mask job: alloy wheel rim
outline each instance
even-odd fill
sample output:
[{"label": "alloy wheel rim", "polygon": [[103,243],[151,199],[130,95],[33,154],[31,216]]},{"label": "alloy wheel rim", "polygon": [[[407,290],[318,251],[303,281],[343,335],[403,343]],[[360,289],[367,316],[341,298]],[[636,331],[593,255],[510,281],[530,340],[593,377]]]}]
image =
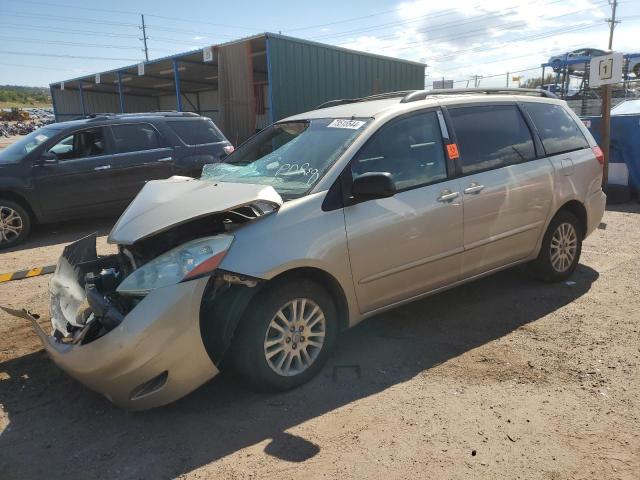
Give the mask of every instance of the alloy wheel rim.
[{"label": "alloy wheel rim", "polygon": [[326,328],[326,321],[324,313],[318,304],[307,298],[298,298],[288,302],[279,309],[273,317],[267,329],[264,340],[264,354],[270,368],[280,376],[292,376],[300,374],[309,368],[316,360],[324,345]]},{"label": "alloy wheel rim", "polygon": [[569,223],[562,223],[557,228],[552,236],[550,248],[550,257],[552,266],[557,272],[562,273],[566,272],[572,265],[577,253],[577,234],[574,226]]},{"label": "alloy wheel rim", "polygon": [[22,218],[18,212],[11,208],[6,206],[0,206],[0,242],[9,242],[14,240],[19,237],[23,229],[23,222]]}]

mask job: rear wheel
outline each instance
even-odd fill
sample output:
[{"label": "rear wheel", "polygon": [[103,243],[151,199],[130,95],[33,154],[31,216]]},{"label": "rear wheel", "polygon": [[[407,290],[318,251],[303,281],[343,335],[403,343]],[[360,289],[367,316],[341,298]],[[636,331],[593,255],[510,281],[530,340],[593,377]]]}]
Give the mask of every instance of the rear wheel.
[{"label": "rear wheel", "polygon": [[256,389],[264,391],[285,391],[305,383],[319,372],[327,360],[337,333],[337,319],[335,306],[331,298],[319,284],[306,280],[280,282],[262,291],[248,307],[248,313],[242,322],[232,349],[233,361],[238,372],[250,382]]},{"label": "rear wheel", "polygon": [[18,244],[25,240],[30,232],[31,224],[30,217],[26,209],[19,204],[10,200],[0,199],[0,249],[8,248]]},{"label": "rear wheel", "polygon": [[580,258],[584,228],[575,215],[568,211],[561,210],[552,220],[545,234],[538,258],[531,263],[530,267],[534,274],[543,281],[552,282],[562,281],[570,276],[576,268]]}]

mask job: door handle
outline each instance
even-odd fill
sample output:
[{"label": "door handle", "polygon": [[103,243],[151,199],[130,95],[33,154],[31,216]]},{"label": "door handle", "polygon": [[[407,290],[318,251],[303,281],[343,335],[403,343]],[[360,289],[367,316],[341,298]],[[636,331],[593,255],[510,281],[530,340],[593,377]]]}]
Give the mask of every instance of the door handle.
[{"label": "door handle", "polygon": [[167,162],[172,160],[172,157],[164,157],[157,160],[159,162]]},{"label": "door handle", "polygon": [[440,195],[437,199],[437,201],[447,203],[445,202],[450,202],[452,201],[459,196],[459,192],[451,192],[449,189],[442,191]]},{"label": "door handle", "polygon": [[107,170],[111,168],[111,165],[102,165],[104,166],[95,167],[94,170],[97,171]]},{"label": "door handle", "polygon": [[481,192],[485,187],[485,186],[480,184],[476,182],[472,182],[464,191],[465,194],[477,194]]}]

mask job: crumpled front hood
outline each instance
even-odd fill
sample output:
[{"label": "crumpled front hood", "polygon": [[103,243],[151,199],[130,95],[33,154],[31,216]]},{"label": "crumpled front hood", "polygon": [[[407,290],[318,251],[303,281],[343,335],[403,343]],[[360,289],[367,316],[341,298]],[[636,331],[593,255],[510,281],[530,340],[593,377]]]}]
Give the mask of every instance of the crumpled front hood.
[{"label": "crumpled front hood", "polygon": [[177,225],[211,214],[225,211],[258,202],[267,202],[277,209],[283,204],[282,199],[272,186],[205,181],[183,177],[172,177],[165,180],[154,180],[147,183],[121,216],[109,234],[108,243],[130,245],[144,238],[154,235]]}]

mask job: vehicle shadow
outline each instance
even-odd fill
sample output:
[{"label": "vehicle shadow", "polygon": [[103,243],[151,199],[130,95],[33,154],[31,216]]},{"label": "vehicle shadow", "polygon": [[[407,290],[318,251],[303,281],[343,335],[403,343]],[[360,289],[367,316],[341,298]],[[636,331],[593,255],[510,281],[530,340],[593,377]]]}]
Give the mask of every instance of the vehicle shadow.
[{"label": "vehicle shadow", "polygon": [[607,203],[606,208],[607,211],[610,211],[626,213],[640,213],[640,201],[636,200],[632,200],[632,201],[624,203],[616,204]]},{"label": "vehicle shadow", "polygon": [[53,224],[35,225],[28,239],[22,244],[0,251],[3,253],[8,253],[42,247],[67,243],[72,242],[85,236],[90,233],[97,232],[98,236],[107,235],[117,220],[117,216],[107,216],[109,217],[69,221]]},{"label": "vehicle shadow", "polygon": [[266,442],[264,453],[287,462],[303,462],[315,456],[324,447],[313,438],[304,438],[287,431],[293,427],[401,383],[468,351],[499,338],[568,304],[588,292],[599,273],[580,264],[572,278],[575,283],[543,284],[530,279],[519,270],[510,270],[374,317],[341,335],[332,358],[319,377],[303,387],[287,393],[274,395],[252,393],[231,375],[222,375],[185,398],[166,407],[134,414],[125,413],[60,372],[41,351],[0,364],[0,400],[10,423],[0,435],[0,470],[5,478],[172,478],[222,458],[248,446]]}]

